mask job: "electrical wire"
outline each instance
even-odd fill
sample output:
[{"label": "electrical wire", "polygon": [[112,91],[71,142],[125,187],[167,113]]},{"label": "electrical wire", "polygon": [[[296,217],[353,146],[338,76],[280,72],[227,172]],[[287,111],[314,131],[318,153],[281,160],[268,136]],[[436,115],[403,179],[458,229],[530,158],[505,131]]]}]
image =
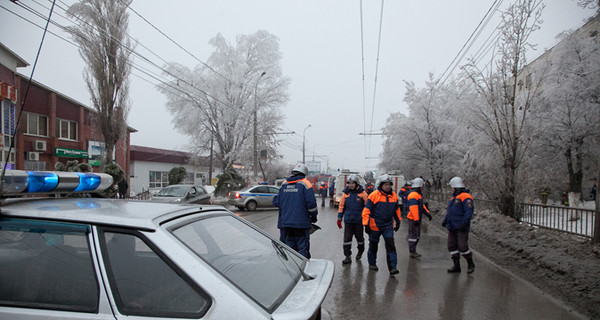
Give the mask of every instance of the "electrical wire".
[{"label": "electrical wire", "polygon": [[[377,86],[377,82],[379,62],[381,42],[382,29],[383,23],[384,4],[384,0],[382,0],[381,3],[380,19],[378,40],[375,71],[374,84],[373,95],[372,108],[370,126],[369,132],[372,133],[373,127],[374,116],[376,96]],[[368,143],[369,147],[368,148],[368,154],[370,154],[371,148],[371,136],[369,136]]]}]

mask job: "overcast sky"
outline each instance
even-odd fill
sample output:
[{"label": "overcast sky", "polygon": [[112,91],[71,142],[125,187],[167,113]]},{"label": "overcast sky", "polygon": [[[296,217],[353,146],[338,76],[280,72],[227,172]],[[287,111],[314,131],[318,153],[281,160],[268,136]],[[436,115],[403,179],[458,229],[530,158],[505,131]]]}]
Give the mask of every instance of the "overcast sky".
[{"label": "overcast sky", "polygon": [[[282,135],[281,153],[290,164],[302,159],[302,134],[306,129],[306,160],[321,159],[323,168],[328,164],[335,170],[343,168],[362,171],[376,168],[383,141],[381,136],[360,136],[362,132],[380,132],[391,112],[407,112],[404,96],[404,81],[412,81],[422,88],[430,71],[438,78],[451,63],[495,1],[488,0],[386,1],[381,16],[381,1],[363,1],[362,11],[364,47],[361,47],[361,13],[359,0],[312,0],[294,1],[272,0],[218,0],[210,1],[188,0],[135,0],[131,7],[154,27],[130,10],[129,35],[140,43],[136,50],[159,65],[165,64],[161,60],[180,63],[192,68],[208,59],[214,48],[207,43],[219,32],[233,45],[237,35],[265,30],[279,38],[283,72],[292,79],[289,103],[282,109],[286,118],[282,131],[295,131],[294,135]],[[132,134],[132,144],[167,149],[186,150],[188,138],[176,132],[165,106],[166,98],[157,92],[155,85],[158,81],[134,69],[130,94],[132,109],[127,122],[139,132]],[[34,75],[34,79],[89,106],[90,100],[82,76],[84,66],[76,47],[50,34],[46,38]],[[33,66],[43,30],[22,19],[27,18],[42,28],[45,22],[20,6],[26,6],[47,16],[52,0],[19,0],[20,5],[4,0],[0,4],[0,41]],[[579,28],[594,11],[579,8],[572,0],[548,0],[544,12],[542,29],[535,33],[532,40],[539,46],[537,51],[528,53],[529,62],[556,43],[555,35],[565,30]],[[500,13],[496,12],[492,19],[473,44],[466,57],[475,54],[498,25]],[[57,0],[53,20],[62,25],[68,24],[63,10],[76,1],[70,0]],[[160,73],[137,58],[133,62],[156,74]],[[362,49],[364,53],[365,76],[363,97],[361,54]],[[379,39],[379,62],[376,86],[374,81]],[[50,30],[64,37],[69,38],[54,25]],[[17,70],[28,76],[32,73],[30,67]],[[499,9],[505,9],[511,1],[503,1]],[[176,44],[157,31],[155,27],[170,37]],[[177,45],[192,53],[193,57],[182,50]]]}]

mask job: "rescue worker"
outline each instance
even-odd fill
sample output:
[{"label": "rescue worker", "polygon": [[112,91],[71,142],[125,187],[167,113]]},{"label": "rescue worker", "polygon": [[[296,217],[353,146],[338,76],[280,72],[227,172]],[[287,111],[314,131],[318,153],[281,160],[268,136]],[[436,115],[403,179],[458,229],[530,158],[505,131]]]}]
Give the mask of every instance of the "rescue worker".
[{"label": "rescue worker", "polygon": [[352,262],[351,255],[352,237],[356,237],[358,254],[356,256],[356,260],[360,260],[364,251],[364,234],[362,220],[362,212],[368,199],[368,195],[359,183],[358,178],[355,174],[351,174],[348,178],[348,186],[344,190],[339,204],[337,224],[338,228],[342,229],[342,218],[344,222],[344,231],[343,250],[345,258],[341,263],[348,264]]},{"label": "rescue worker", "polygon": [[369,236],[369,246],[367,256],[368,257],[369,269],[377,271],[376,260],[380,236],[383,236],[386,250],[386,257],[388,268],[391,276],[400,273],[397,269],[397,255],[394,240],[394,232],[399,231],[401,219],[397,194],[392,190],[393,183],[388,175],[384,174],[380,178],[377,184],[377,189],[370,194],[365,207],[362,212],[362,223],[365,227],[366,232]]},{"label": "rescue worker", "polygon": [[408,245],[411,258],[416,258],[422,256],[416,251],[420,236],[420,226],[422,218],[422,215],[426,215],[431,222],[432,217],[423,202],[422,191],[424,183],[423,178],[415,178],[411,184],[411,191],[407,197],[407,204],[408,208],[407,212],[408,228]]},{"label": "rescue worker", "polygon": [[366,190],[366,191],[369,196],[374,190],[374,186],[370,181],[367,185]]},{"label": "rescue worker", "polygon": [[273,198],[273,205],[279,208],[278,227],[280,230],[280,240],[310,260],[310,233],[311,223],[317,222],[318,208],[312,185],[305,177],[308,172],[308,168],[303,163],[299,163],[292,171],[292,175],[285,180],[280,188],[278,195]]},{"label": "rescue worker", "polygon": [[324,182],[321,182],[320,185],[319,193],[322,199],[321,207],[324,207],[325,205],[325,199],[327,196],[327,191],[328,193],[327,187]]},{"label": "rescue worker", "polygon": [[474,209],[473,199],[460,177],[454,177],[448,182],[453,189],[453,195],[448,204],[446,216],[443,218],[442,226],[447,228],[448,232],[447,246],[454,264],[446,271],[449,273],[461,273],[460,260],[460,254],[467,260],[467,274],[473,273],[475,266],[473,262],[472,253],[469,248],[468,243],[468,236],[470,229],[470,222],[473,215]]},{"label": "rescue worker", "polygon": [[398,193],[398,197],[402,199],[401,207],[401,212],[402,218],[405,218],[407,214],[408,208],[407,202],[408,202],[407,198],[410,192],[411,186],[411,185],[410,181],[406,181],[404,186],[402,187]]}]

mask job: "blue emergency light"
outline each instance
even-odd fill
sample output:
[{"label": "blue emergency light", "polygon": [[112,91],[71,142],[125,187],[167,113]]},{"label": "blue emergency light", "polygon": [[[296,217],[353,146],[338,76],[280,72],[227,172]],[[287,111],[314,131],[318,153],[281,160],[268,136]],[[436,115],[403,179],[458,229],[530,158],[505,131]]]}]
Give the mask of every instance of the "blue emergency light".
[{"label": "blue emergency light", "polygon": [[60,193],[83,192],[95,192],[102,191],[111,186],[113,181],[112,176],[102,173],[89,173],[69,172],[47,171],[33,171],[7,170],[4,177],[3,182],[2,193],[16,195],[16,194],[45,193]]}]

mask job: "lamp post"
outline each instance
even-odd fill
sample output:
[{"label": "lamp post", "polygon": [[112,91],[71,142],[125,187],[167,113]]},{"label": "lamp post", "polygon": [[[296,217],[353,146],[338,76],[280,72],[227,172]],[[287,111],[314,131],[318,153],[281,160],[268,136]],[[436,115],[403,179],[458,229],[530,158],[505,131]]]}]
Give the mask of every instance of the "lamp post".
[{"label": "lamp post", "polygon": [[256,181],[257,179],[257,169],[258,165],[257,146],[257,112],[258,108],[257,99],[257,88],[259,81],[266,73],[267,72],[262,72],[260,76],[257,79],[255,85],[254,96],[255,107],[254,105],[253,133],[253,176]]},{"label": "lamp post", "polygon": [[308,128],[312,127],[310,123],[304,130],[303,133],[303,137],[302,154],[302,163],[305,164],[305,133]]}]

